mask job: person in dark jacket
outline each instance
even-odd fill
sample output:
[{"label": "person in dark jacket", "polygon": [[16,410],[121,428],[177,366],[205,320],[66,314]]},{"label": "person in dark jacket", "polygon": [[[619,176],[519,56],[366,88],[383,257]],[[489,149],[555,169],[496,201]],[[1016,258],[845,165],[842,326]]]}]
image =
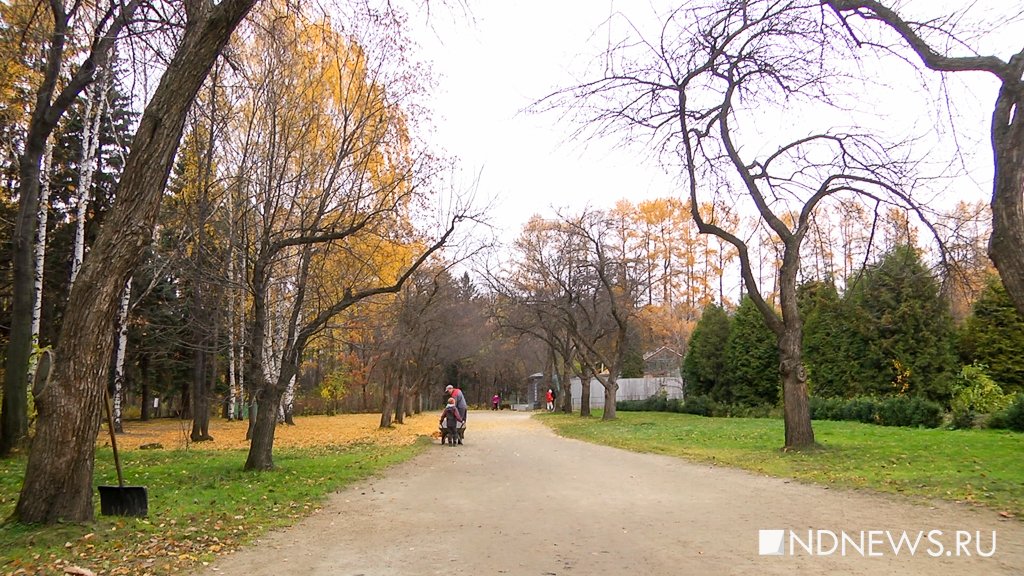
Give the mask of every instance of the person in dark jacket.
[{"label": "person in dark jacket", "polygon": [[445,444],[446,440],[449,445],[462,444],[462,440],[458,433],[458,426],[463,420],[456,406],[456,402],[454,398],[449,398],[438,425],[443,425],[441,443]]}]

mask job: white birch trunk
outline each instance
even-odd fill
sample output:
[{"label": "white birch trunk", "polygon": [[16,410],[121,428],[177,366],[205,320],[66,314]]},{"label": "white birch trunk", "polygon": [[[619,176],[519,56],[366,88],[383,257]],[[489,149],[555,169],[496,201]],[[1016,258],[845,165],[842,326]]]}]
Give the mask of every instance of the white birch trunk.
[{"label": "white birch trunk", "polygon": [[[238,400],[240,404],[244,404],[245,378],[245,364],[246,360],[245,351],[245,322],[244,312],[238,316],[238,356],[237,365],[239,368],[237,371],[237,386]],[[244,302],[244,297],[240,291],[238,295],[239,301],[239,307],[241,310],[241,303]],[[239,414],[239,420],[243,419],[241,415],[241,408]]]},{"label": "white birch trunk", "polygon": [[[267,315],[266,333],[264,338],[263,371],[267,382],[277,382],[280,376],[283,347],[283,341],[286,337],[284,330],[285,323],[280,317],[280,302],[278,299],[278,305],[273,307]],[[259,409],[270,409],[268,405]]]},{"label": "white birch trunk", "polygon": [[118,322],[119,329],[115,360],[115,369],[113,403],[113,415],[115,432],[123,432],[122,421],[122,402],[124,383],[124,369],[128,332],[127,322],[131,295],[131,279],[130,277],[125,286],[120,304]]},{"label": "white birch trunk", "polygon": [[232,421],[236,419],[236,409],[237,387],[235,363],[237,361],[234,312],[234,299],[229,297],[229,316],[228,320],[229,336],[228,363],[228,383],[229,387],[228,410],[228,420]]},{"label": "white birch trunk", "polygon": [[228,307],[228,338],[229,342],[228,357],[228,383],[229,387],[228,410],[228,421],[236,420],[236,412],[237,400],[239,396],[236,375],[236,363],[237,359],[236,348],[238,342],[236,336],[236,302],[235,265],[233,245],[233,226],[234,216],[232,207],[234,203],[229,200],[228,207],[228,219],[232,227],[229,232],[228,243],[228,269],[227,273],[228,283],[227,297]]},{"label": "white birch trunk", "polygon": [[[32,339],[34,348],[38,348],[41,320],[44,268],[47,238],[47,232],[50,186],[50,175],[52,167],[53,138],[47,140],[44,153],[43,168],[40,177],[39,207],[37,215],[38,221],[35,249],[35,271],[34,298],[32,320]],[[30,377],[35,371],[35,353],[33,358],[30,370]]]},{"label": "white birch trunk", "polygon": [[85,112],[83,119],[83,148],[77,193],[76,220],[76,229],[70,282],[73,286],[79,272],[84,257],[85,241],[85,223],[88,205],[91,200],[91,191],[92,181],[96,165],[96,159],[99,143],[99,135],[102,117],[105,111],[105,94],[107,82],[102,78],[93,84],[93,86],[87,97]]},{"label": "white birch trunk", "polygon": [[286,421],[288,416],[292,411],[295,394],[296,375],[293,375],[289,381],[288,385],[282,399],[279,409],[278,421],[282,422]]}]

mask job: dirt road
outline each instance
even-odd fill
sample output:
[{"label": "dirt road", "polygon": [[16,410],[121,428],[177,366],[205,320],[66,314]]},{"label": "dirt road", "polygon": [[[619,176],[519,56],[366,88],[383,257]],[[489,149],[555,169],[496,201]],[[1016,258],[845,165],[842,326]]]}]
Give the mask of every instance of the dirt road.
[{"label": "dirt road", "polygon": [[[333,497],[321,511],[291,529],[268,535],[256,546],[223,558],[202,572],[202,576],[319,575],[351,576],[498,575],[529,576],[783,574],[904,574],[909,575],[1024,574],[1024,522],[1003,519],[991,511],[943,503],[930,506],[914,505],[893,497],[823,488],[660,456],[637,454],[558,437],[524,413],[471,411],[466,446],[434,446],[428,453]],[[890,539],[899,539],[902,532],[912,541],[923,532],[912,556],[904,542],[898,555]],[[783,555],[760,555],[759,543],[775,546],[782,537]],[[832,537],[846,538],[845,556]]]}]

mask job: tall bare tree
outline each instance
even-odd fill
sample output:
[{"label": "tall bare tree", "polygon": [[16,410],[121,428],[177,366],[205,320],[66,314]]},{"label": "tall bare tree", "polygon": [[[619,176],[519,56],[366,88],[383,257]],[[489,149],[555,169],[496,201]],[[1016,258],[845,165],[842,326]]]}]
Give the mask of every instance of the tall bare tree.
[{"label": "tall bare tree", "polygon": [[[906,163],[889,155],[887,147],[871,138],[842,133],[827,125],[800,125],[801,135],[785,124],[759,131],[758,120],[765,118],[765,107],[780,103],[778,111],[790,118],[802,108],[836,107],[828,89],[849,78],[837,65],[846,46],[815,1],[784,1],[722,0],[673,10],[660,18],[660,29],[651,40],[629,23],[624,40],[608,49],[601,78],[556,95],[551,101],[578,106],[598,134],[654,134],[666,161],[682,164],[692,217],[701,233],[714,235],[736,248],[745,288],[777,339],[781,354],[780,371],[784,388],[785,448],[801,448],[814,444],[801,346],[802,322],[796,302],[796,288],[801,262],[801,247],[811,227],[811,217],[820,206],[863,194],[891,204],[907,204]],[[715,201],[737,206],[740,213],[756,214],[753,227],[744,232],[698,210],[709,196]],[[754,269],[749,238],[757,239],[762,230],[768,238],[766,248],[778,257],[779,266],[763,276]],[[770,278],[776,286],[766,286],[761,278]]]},{"label": "tall bare tree", "polygon": [[[587,209],[577,215],[563,215],[556,221],[532,220],[516,243],[520,258],[507,273],[507,277],[493,284],[511,287],[507,297],[525,311],[508,315],[501,320],[521,332],[532,334],[546,343],[555,365],[562,364],[561,377],[564,384],[570,367],[587,384],[592,376],[603,386],[605,394],[604,419],[614,419],[618,381],[625,362],[630,327],[635,321],[644,263],[626,253],[628,247],[617,230],[621,230],[622,219],[597,210]],[[582,402],[588,402],[590,390],[584,389]],[[589,407],[580,411],[585,415]]]}]

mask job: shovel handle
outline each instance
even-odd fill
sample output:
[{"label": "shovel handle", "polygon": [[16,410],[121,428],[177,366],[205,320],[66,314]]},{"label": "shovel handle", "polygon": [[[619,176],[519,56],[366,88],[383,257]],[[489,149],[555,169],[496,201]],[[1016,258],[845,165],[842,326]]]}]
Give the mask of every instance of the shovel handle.
[{"label": "shovel handle", "polygon": [[104,401],[110,437],[118,479],[119,487],[123,488],[124,484],[121,465],[117,448],[111,404],[109,392],[104,385]]}]

